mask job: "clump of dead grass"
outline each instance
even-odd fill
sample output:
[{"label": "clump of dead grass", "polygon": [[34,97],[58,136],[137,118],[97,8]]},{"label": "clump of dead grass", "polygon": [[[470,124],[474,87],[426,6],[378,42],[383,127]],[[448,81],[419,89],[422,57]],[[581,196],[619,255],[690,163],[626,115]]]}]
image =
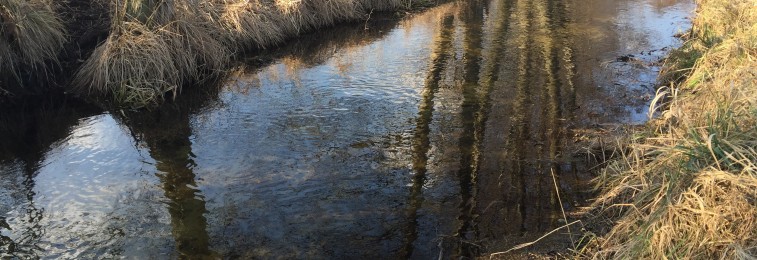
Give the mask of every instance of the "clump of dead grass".
[{"label": "clump of dead grass", "polygon": [[111,31],[106,41],[98,46],[78,71],[74,82],[75,90],[82,94],[89,95],[108,96],[118,105],[139,107],[160,102],[167,92],[175,97],[186,83],[200,78],[224,67],[231,55],[223,34],[216,29],[212,13],[213,6],[192,1],[179,1],[173,2],[149,0],[113,0],[111,4],[113,21]]},{"label": "clump of dead grass", "polygon": [[402,6],[402,0],[386,0],[382,1],[372,0],[220,0],[221,9],[220,20],[223,27],[229,33],[239,49],[262,48],[268,47],[281,42],[285,39],[315,28],[332,25],[337,22],[367,18],[367,14],[374,10],[389,10],[398,8]]},{"label": "clump of dead grass", "polygon": [[111,0],[113,27],[107,40],[96,49],[91,57],[87,59],[75,77],[74,90],[84,95],[108,96],[120,105],[141,106],[159,102],[167,93],[176,95],[184,84],[199,80],[209,72],[220,71],[226,67],[231,54],[245,50],[269,47],[306,31],[344,21],[364,18],[372,10],[398,8],[403,4],[403,0],[220,0],[169,1],[148,0]]},{"label": "clump of dead grass", "polygon": [[34,70],[40,69],[44,70],[47,62],[57,62],[57,57],[65,41],[66,34],[63,23],[55,13],[53,3],[48,0],[0,0],[0,74],[13,77],[19,79],[22,67]]},{"label": "clump of dead grass", "polygon": [[648,126],[625,144],[630,148],[622,154],[622,158],[609,165],[596,181],[602,192],[594,206],[614,223],[609,233],[592,241],[581,254],[581,257],[635,259],[679,259],[748,259],[757,257],[757,93],[754,89],[757,81],[757,0],[698,0],[698,12],[687,44],[669,59],[668,72],[677,75],[667,78],[674,81],[670,87],[661,89],[656,100],[665,104],[652,104],[665,109]]},{"label": "clump of dead grass", "polygon": [[77,80],[89,79],[89,82],[80,82],[80,86],[86,86],[89,93],[106,95],[111,94],[116,101],[127,104],[143,105],[159,100],[164,93],[170,91],[177,91],[182,82],[178,67],[183,62],[174,60],[174,51],[159,31],[154,31],[142,24],[134,22],[119,24],[120,34],[111,34],[104,43],[95,50],[91,56],[81,67],[76,77]]},{"label": "clump of dead grass", "polygon": [[[269,46],[282,41],[286,35],[284,25],[276,23],[278,22],[272,18],[271,11],[271,7],[264,5],[257,1],[231,0],[225,3],[220,16],[220,20],[223,27],[229,33],[239,49],[246,49]],[[291,27],[295,26],[290,24]]]}]

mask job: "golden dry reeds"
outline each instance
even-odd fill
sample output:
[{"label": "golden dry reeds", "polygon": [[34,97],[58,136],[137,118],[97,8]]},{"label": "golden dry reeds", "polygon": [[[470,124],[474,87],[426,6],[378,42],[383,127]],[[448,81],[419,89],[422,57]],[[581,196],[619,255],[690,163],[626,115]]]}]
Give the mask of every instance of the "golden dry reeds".
[{"label": "golden dry reeds", "polygon": [[[264,5],[258,2],[254,2],[242,0],[230,0],[224,2],[220,17],[220,20],[224,30],[228,31],[234,41],[240,49],[270,46],[283,40],[286,36],[285,27],[296,27],[292,24],[281,24],[273,18],[271,9],[274,7]],[[294,31],[297,29],[290,29],[289,30]]]},{"label": "golden dry reeds", "polygon": [[223,7],[220,16],[220,20],[224,28],[232,35],[232,39],[238,44],[238,48],[244,49],[255,48],[265,48],[306,31],[344,21],[365,18],[368,13],[373,10],[387,10],[400,7],[403,1],[391,0],[384,1],[368,0],[220,0]]},{"label": "golden dry reeds", "polygon": [[230,53],[225,36],[215,27],[211,10],[212,6],[183,1],[175,2],[144,0],[132,0],[122,1],[114,0],[111,4],[113,11],[113,18],[111,31],[106,41],[96,48],[78,71],[73,84],[79,93],[108,96],[118,105],[138,107],[161,101],[165,94],[171,93],[175,96],[187,82],[199,79],[202,75],[209,74],[226,66]]},{"label": "golden dry reeds", "polygon": [[21,66],[35,70],[40,68],[44,70],[46,62],[57,62],[57,58],[66,38],[66,33],[62,22],[53,9],[53,2],[46,0],[0,0],[0,74],[18,78]]},{"label": "golden dry reeds", "polygon": [[[76,76],[77,81],[89,80],[85,82],[79,82],[80,86],[87,86],[86,92],[94,94],[109,94],[120,103],[142,105],[159,100],[164,93],[170,91],[177,91],[183,80],[180,66],[189,62],[187,58],[175,54],[168,42],[160,33],[164,31],[155,31],[142,24],[134,22],[120,24],[120,34],[111,34],[104,43],[95,50],[90,57],[82,66]],[[181,60],[174,60],[175,56]]]},{"label": "golden dry reeds", "polygon": [[676,75],[667,79],[679,80],[660,90],[655,102],[664,102],[651,106],[664,108],[645,130],[637,133],[624,144],[629,148],[622,152],[621,158],[610,164],[596,180],[602,192],[594,206],[613,223],[610,232],[593,240],[579,256],[589,258],[646,259],[754,259],[757,255],[757,90],[757,0],[697,0],[698,10],[691,33],[685,46],[669,57],[667,71]]},{"label": "golden dry reeds", "polygon": [[77,73],[74,81],[75,91],[84,95],[110,96],[117,104],[132,106],[142,106],[160,101],[166,93],[178,93],[183,85],[225,68],[232,53],[252,49],[269,47],[306,31],[343,21],[365,18],[371,10],[398,8],[405,2],[401,0],[223,0],[168,1],[148,0],[111,0],[112,26],[108,39],[98,47]]}]

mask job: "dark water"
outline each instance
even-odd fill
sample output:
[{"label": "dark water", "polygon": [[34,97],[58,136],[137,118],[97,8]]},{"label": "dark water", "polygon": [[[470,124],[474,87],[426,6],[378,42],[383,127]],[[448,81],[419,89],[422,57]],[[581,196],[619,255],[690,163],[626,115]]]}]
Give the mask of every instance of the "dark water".
[{"label": "dark water", "polygon": [[[571,211],[589,199],[587,181],[591,176],[585,155],[575,155],[575,132],[600,125],[643,122],[654,85],[658,60],[667,47],[678,43],[671,35],[688,27],[685,18],[694,7],[690,1],[652,0],[494,0],[452,2],[402,20],[375,18],[366,23],[325,30],[250,58],[227,78],[184,93],[178,100],[151,111],[102,111],[71,100],[42,101],[0,113],[0,258],[111,258],[203,258],[456,258],[504,249],[560,226],[562,216],[552,176],[557,180],[563,208]],[[619,62],[617,57],[634,54],[630,62]]]}]

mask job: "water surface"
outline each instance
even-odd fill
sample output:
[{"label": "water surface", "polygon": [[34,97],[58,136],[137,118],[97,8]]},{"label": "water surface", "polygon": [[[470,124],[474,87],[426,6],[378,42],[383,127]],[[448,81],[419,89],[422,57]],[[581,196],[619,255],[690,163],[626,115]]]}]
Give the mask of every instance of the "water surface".
[{"label": "water surface", "polygon": [[562,224],[561,208],[571,211],[589,199],[590,161],[575,152],[576,131],[606,125],[644,122],[648,102],[654,92],[657,61],[669,47],[678,44],[673,35],[686,29],[693,4],[689,1],[655,0],[472,0],[449,3],[403,19],[379,18],[309,34],[289,44],[248,57],[228,78],[186,91],[177,100],[150,111],[102,111],[74,101],[43,101],[0,114],[0,257],[39,258],[149,258],[215,257],[234,258],[459,258],[495,251],[532,239]]}]

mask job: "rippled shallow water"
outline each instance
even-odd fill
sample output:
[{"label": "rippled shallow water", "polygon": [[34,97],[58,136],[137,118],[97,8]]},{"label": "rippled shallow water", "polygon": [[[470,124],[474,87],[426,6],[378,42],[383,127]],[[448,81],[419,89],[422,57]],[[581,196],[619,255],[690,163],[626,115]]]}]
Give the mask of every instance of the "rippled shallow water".
[{"label": "rippled shallow water", "polygon": [[[452,2],[402,20],[375,18],[363,24],[346,25],[305,36],[285,46],[250,57],[230,77],[184,93],[179,99],[152,111],[102,111],[73,100],[45,101],[1,113],[0,123],[0,256],[67,258],[115,257],[334,258],[419,258],[471,256],[507,248],[560,226],[561,213],[552,175],[559,183],[562,206],[569,210],[584,204],[589,195],[587,181],[591,176],[585,156],[575,155],[574,132],[599,125],[643,122],[654,87],[658,59],[678,41],[671,35],[686,30],[693,5],[690,1],[656,0],[494,0]],[[633,55],[631,62],[619,62],[617,57]]]}]

